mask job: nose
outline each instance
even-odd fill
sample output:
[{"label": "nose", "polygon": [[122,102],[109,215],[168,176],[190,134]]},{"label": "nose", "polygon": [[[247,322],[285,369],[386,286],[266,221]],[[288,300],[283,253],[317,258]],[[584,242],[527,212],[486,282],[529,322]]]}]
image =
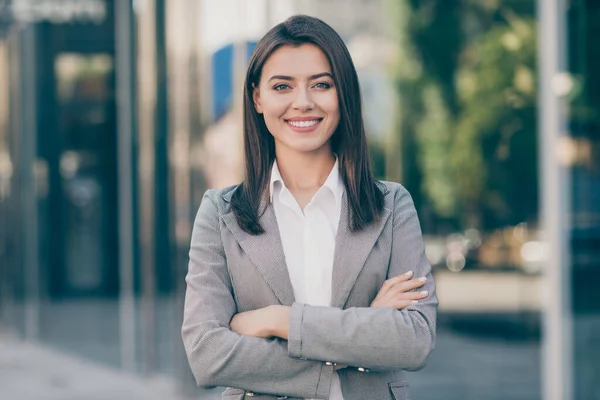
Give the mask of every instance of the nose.
[{"label": "nose", "polygon": [[302,88],[298,90],[297,89],[297,93],[293,103],[293,108],[300,111],[305,111],[310,110],[314,108],[314,104],[308,89]]}]

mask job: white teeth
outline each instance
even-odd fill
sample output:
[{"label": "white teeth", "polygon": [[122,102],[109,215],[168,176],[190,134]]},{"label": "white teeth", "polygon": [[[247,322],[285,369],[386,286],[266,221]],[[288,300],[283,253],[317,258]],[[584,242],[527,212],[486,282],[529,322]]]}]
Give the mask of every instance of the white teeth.
[{"label": "white teeth", "polygon": [[319,123],[319,120],[313,120],[311,121],[288,121],[289,124],[294,126],[297,127],[308,127],[313,126]]}]

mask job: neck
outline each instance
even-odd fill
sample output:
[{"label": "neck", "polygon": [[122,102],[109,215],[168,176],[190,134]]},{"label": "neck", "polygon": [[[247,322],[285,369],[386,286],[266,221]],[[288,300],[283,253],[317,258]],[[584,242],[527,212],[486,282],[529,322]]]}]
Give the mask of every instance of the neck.
[{"label": "neck", "polygon": [[316,190],[324,184],[332,169],[335,163],[335,157],[328,148],[323,151],[312,153],[304,153],[283,151],[276,149],[277,162],[279,170],[287,188],[293,192],[298,191]]}]

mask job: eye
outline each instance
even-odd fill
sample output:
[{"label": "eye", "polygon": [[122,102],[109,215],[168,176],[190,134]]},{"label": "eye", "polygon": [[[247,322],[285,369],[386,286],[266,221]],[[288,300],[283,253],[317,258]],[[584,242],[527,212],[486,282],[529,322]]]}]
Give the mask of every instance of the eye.
[{"label": "eye", "polygon": [[329,83],[325,82],[320,82],[316,84],[315,83],[314,87],[320,89],[327,89],[331,88],[331,85]]},{"label": "eye", "polygon": [[291,88],[290,87],[290,86],[286,84],[279,84],[273,87],[275,88],[272,88],[276,91],[283,91]]}]

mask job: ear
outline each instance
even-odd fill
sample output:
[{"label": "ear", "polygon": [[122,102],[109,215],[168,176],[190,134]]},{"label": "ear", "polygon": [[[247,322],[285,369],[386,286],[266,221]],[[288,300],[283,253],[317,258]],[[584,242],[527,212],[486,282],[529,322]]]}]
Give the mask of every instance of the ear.
[{"label": "ear", "polygon": [[252,95],[255,109],[256,109],[257,113],[262,114],[263,110],[260,101],[260,92],[258,87],[254,84],[253,85],[253,91]]}]

